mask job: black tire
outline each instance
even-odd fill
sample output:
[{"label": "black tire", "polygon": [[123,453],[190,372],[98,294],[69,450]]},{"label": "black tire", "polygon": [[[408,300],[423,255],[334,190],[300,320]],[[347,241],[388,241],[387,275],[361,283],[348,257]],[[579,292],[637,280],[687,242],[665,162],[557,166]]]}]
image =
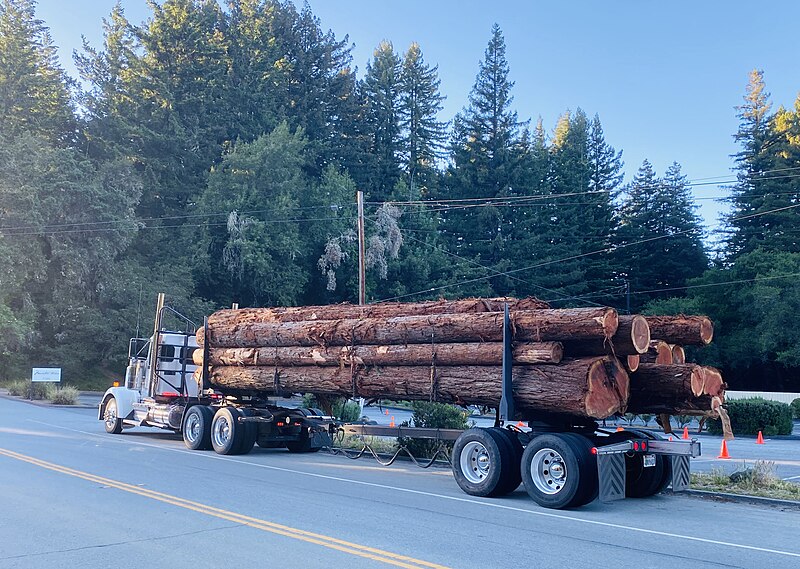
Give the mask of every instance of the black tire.
[{"label": "black tire", "polygon": [[[241,446],[237,454],[247,454],[252,451],[258,437],[258,423],[254,422],[240,422],[239,425],[243,430],[243,434],[241,442]],[[253,414],[251,410],[247,409],[241,409],[240,411],[243,416],[252,416]]]},{"label": "black tire", "polygon": [[584,436],[573,433],[566,433],[562,435],[572,440],[582,450],[578,455],[578,460],[583,463],[581,466],[583,472],[580,482],[582,488],[569,507],[579,507],[587,504],[593,501],[598,497],[599,491],[599,486],[597,462],[597,457],[592,451],[594,446],[591,440]]},{"label": "black tire", "polygon": [[[660,481],[656,486],[655,492],[653,492],[653,495],[663,493],[672,482],[672,461],[671,457],[664,455],[656,455],[656,463],[661,462],[663,465],[663,473]],[[637,430],[632,431],[645,437],[651,440],[666,440],[666,438],[657,433],[645,430]]]},{"label": "black tire", "polygon": [[311,440],[309,435],[309,431],[307,427],[302,427],[300,437],[295,441],[290,441],[285,443],[286,448],[292,453],[310,453],[317,452],[321,449],[319,447],[315,448],[311,448]]},{"label": "black tire", "polygon": [[243,423],[239,423],[238,420],[242,413],[235,407],[226,406],[218,409],[215,414],[212,422],[211,433],[211,439],[212,447],[217,454],[228,455],[234,455],[240,452],[242,445],[242,439],[244,435]]},{"label": "black tire", "polygon": [[[669,465],[669,478],[665,472],[667,468],[668,459],[662,455],[655,455],[655,465],[651,467],[644,467],[644,454],[635,454],[631,456],[626,454],[625,458],[626,472],[626,497],[637,498],[643,498],[651,496],[663,490],[663,483],[671,477],[671,465]],[[624,431],[612,433],[606,440],[606,445],[633,439],[652,439],[651,434],[637,429],[629,429]]]},{"label": "black tire", "polygon": [[488,429],[480,428],[472,428],[461,434],[455,442],[452,454],[452,469],[456,482],[465,493],[475,496],[485,497],[498,495],[502,492],[503,470],[507,471],[511,464],[510,451],[506,451],[505,437]]},{"label": "black tire", "polygon": [[211,427],[214,417],[214,413],[210,407],[202,405],[193,405],[185,414],[182,429],[183,440],[187,448],[194,450],[207,450],[211,449]]},{"label": "black tire", "polygon": [[582,505],[592,492],[592,481],[596,487],[596,468],[593,477],[590,460],[585,455],[591,453],[581,441],[574,439],[579,435],[567,434],[544,434],[536,437],[529,443],[523,454],[521,467],[523,482],[528,493],[537,504],[546,508],[561,509]]},{"label": "black tire", "polygon": [[118,415],[118,408],[116,399],[112,397],[109,398],[104,407],[103,419],[106,432],[110,434],[120,434],[123,429],[122,420]]},{"label": "black tire", "polygon": [[523,448],[516,434],[507,429],[493,427],[488,429],[501,437],[503,445],[508,456],[507,463],[503,464],[501,485],[496,495],[505,495],[515,491],[519,487],[522,482],[521,470],[520,466],[523,452]]}]

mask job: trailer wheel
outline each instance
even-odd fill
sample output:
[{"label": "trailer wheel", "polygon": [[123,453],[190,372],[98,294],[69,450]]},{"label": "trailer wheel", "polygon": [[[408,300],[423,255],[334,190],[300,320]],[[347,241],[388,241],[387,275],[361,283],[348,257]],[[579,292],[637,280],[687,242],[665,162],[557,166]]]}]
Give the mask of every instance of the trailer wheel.
[{"label": "trailer wheel", "polygon": [[238,454],[240,452],[242,439],[244,434],[243,423],[237,422],[242,413],[235,407],[226,406],[218,409],[214,416],[211,427],[211,441],[214,451],[219,454],[228,455]]},{"label": "trailer wheel", "polygon": [[573,441],[580,450],[577,456],[580,463],[582,461],[582,469],[583,474],[581,478],[582,493],[573,500],[569,507],[579,507],[587,504],[595,500],[599,493],[599,486],[597,462],[597,457],[592,451],[594,445],[591,440],[584,436],[574,433],[564,433],[563,436]]},{"label": "trailer wheel", "polygon": [[183,439],[186,447],[192,450],[207,450],[212,447],[211,440],[211,428],[214,416],[213,412],[208,406],[200,405],[193,405],[185,414],[182,430]]},{"label": "trailer wheel", "polygon": [[105,429],[108,434],[118,434],[122,432],[122,421],[118,416],[118,406],[115,398],[113,396],[106,402],[103,416]]},{"label": "trailer wheel", "polygon": [[[247,454],[252,451],[253,448],[258,437],[258,423],[252,422],[239,422],[238,427],[242,429],[243,435],[241,441],[241,446],[236,454]],[[252,416],[253,414],[251,410],[247,409],[241,409],[240,411],[243,416]]]},{"label": "trailer wheel", "polygon": [[575,439],[578,435],[566,434],[545,434],[536,437],[528,444],[522,458],[522,477],[526,490],[533,500],[543,507],[561,509],[583,505],[592,493],[592,486],[596,486],[596,473],[592,476],[591,462],[585,454],[591,454],[581,442]]},{"label": "trailer wheel", "polygon": [[[666,457],[659,455],[655,455],[655,466],[644,468],[644,459],[642,454],[625,455],[626,475],[626,496],[633,498],[642,498],[654,495],[664,490],[671,477],[671,465]],[[634,429],[630,429],[617,433],[612,433],[606,441],[611,444],[637,438],[654,439],[651,433]],[[669,473],[665,472],[669,468]]]},{"label": "trailer wheel", "polygon": [[460,488],[467,494],[484,497],[501,495],[504,490],[503,481],[512,466],[511,448],[506,446],[505,438],[500,434],[484,428],[472,428],[461,434],[454,444],[452,466],[454,477]]},{"label": "trailer wheel", "polygon": [[310,453],[317,452],[321,449],[319,447],[315,448],[311,448],[311,439],[309,435],[309,431],[307,427],[302,427],[300,437],[295,441],[290,441],[285,443],[286,448],[292,453]]},{"label": "trailer wheel", "polygon": [[493,427],[488,429],[500,435],[506,453],[508,453],[509,467],[502,470],[502,478],[500,486],[496,495],[505,495],[515,491],[520,485],[522,481],[520,464],[523,452],[523,448],[517,436],[512,432],[507,429]]}]

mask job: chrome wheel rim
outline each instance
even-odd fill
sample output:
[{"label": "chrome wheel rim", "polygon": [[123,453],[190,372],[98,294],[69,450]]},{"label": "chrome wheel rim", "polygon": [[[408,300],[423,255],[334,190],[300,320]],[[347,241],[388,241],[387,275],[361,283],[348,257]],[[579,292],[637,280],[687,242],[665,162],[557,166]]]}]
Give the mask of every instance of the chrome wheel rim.
[{"label": "chrome wheel rim", "polygon": [[196,442],[200,438],[201,428],[200,420],[197,412],[191,412],[186,420],[185,433],[186,439],[191,443]]},{"label": "chrome wheel rim", "polygon": [[551,495],[558,493],[563,488],[567,478],[567,470],[563,458],[556,450],[549,448],[543,448],[535,453],[531,459],[530,470],[532,480],[537,489],[544,494]]},{"label": "chrome wheel rim", "polygon": [[111,399],[106,405],[104,416],[105,424],[108,429],[112,429],[116,426],[117,416],[117,409],[115,400]]},{"label": "chrome wheel rim", "polygon": [[470,483],[479,484],[485,480],[489,475],[492,466],[488,451],[484,445],[476,441],[471,441],[465,445],[460,455],[460,465],[461,471],[464,476]]},{"label": "chrome wheel rim", "polygon": [[215,446],[222,448],[228,444],[231,436],[231,426],[227,418],[228,417],[219,416],[215,419],[212,431],[212,436]]}]

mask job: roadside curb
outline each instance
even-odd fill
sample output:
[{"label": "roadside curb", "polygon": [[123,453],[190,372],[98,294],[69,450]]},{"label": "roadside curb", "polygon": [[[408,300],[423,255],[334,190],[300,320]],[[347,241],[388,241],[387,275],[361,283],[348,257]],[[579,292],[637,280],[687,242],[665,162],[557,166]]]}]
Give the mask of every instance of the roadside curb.
[{"label": "roadside curb", "polygon": [[737,494],[729,493],[689,489],[680,493],[693,497],[709,500],[744,503],[767,506],[778,507],[788,509],[800,510],[800,501],[796,501]]},{"label": "roadside curb", "polygon": [[30,400],[15,396],[12,396],[5,393],[0,393],[0,398],[12,401],[15,401],[35,406],[49,408],[72,409],[94,409],[98,407],[96,405],[80,404],[80,403],[73,405],[58,405],[48,402],[50,401],[36,400]]}]

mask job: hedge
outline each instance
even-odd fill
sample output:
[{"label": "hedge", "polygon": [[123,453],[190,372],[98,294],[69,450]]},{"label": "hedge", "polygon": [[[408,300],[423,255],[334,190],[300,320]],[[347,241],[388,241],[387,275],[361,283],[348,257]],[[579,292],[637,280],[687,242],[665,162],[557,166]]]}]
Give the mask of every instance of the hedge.
[{"label": "hedge", "polygon": [[[727,410],[730,417],[732,429],[735,435],[756,435],[760,430],[765,436],[784,435],[791,434],[793,426],[791,408],[788,404],[756,398],[750,399],[734,400],[726,402],[724,406]],[[708,423],[708,433],[717,435],[722,434],[722,428],[720,420],[710,419]]]}]

